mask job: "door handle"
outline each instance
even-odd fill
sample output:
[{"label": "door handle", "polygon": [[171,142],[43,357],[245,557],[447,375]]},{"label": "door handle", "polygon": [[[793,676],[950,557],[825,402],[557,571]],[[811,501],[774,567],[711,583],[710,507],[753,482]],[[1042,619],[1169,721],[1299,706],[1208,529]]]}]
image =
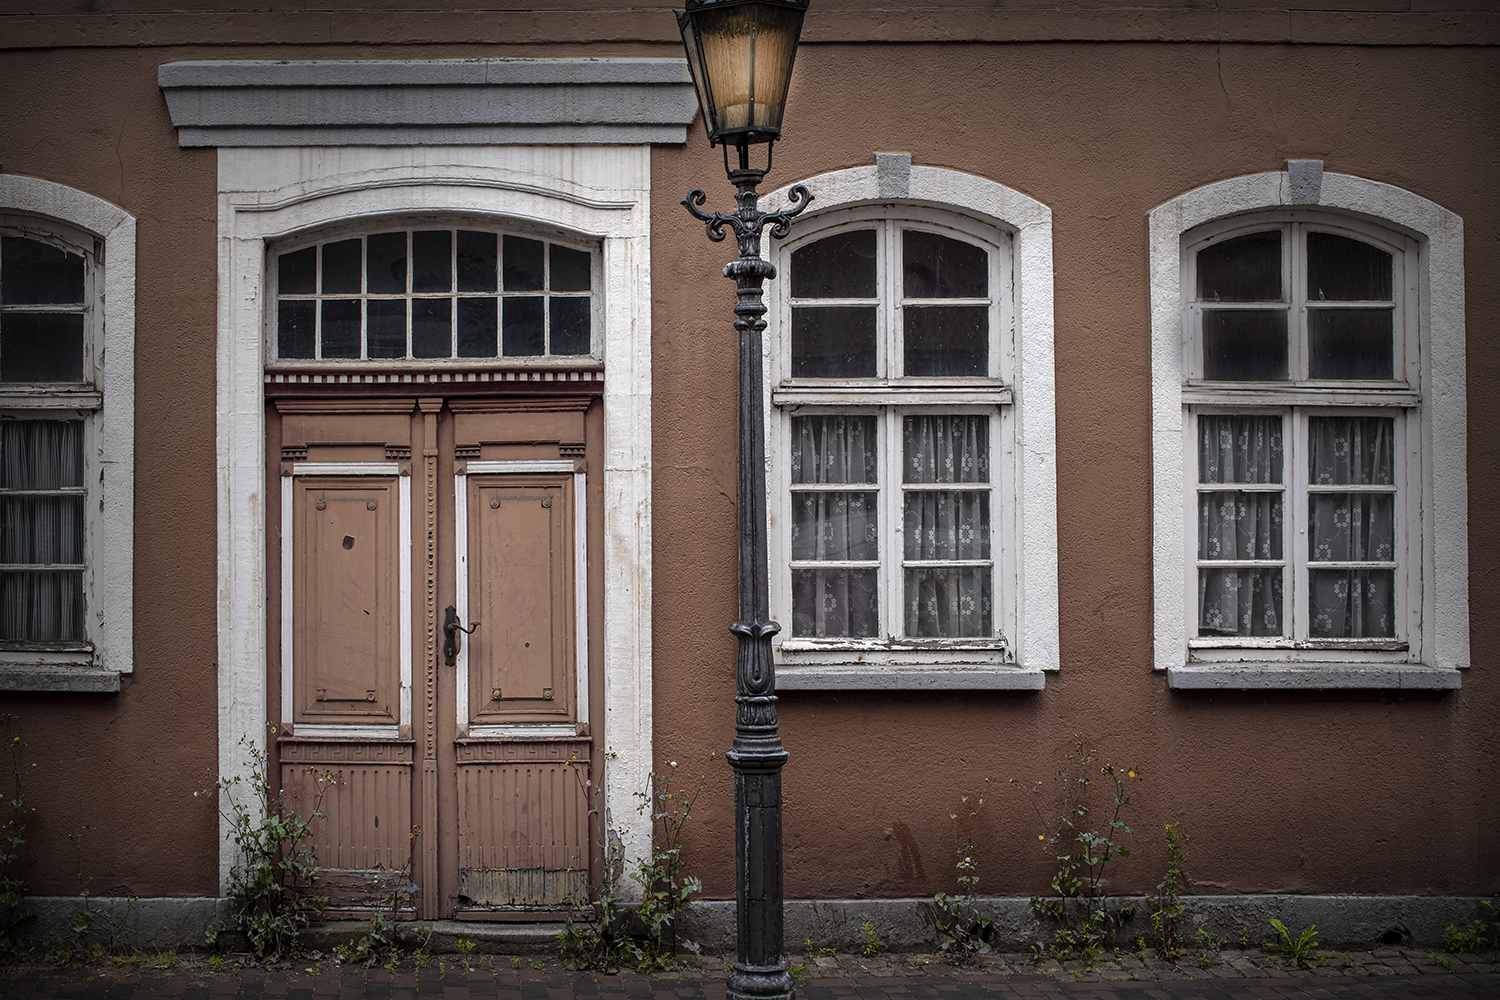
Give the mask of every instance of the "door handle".
[{"label": "door handle", "polygon": [[444,630],[446,636],[443,649],[446,666],[456,666],[456,659],[460,646],[459,633],[471,634],[480,626],[481,622],[473,622],[469,627],[465,628],[457,617],[455,605],[448,605],[445,611],[445,619]]}]

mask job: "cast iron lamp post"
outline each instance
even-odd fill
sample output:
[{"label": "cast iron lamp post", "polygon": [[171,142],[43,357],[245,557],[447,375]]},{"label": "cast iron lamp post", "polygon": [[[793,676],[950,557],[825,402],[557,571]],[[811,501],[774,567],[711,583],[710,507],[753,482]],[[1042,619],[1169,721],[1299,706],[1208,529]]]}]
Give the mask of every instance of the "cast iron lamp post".
[{"label": "cast iron lamp post", "polygon": [[[761,284],[776,275],[774,267],[760,256],[761,231],[769,225],[772,237],[785,238],[792,218],[805,209],[812,195],[800,184],[790,190],[791,208],[771,214],[758,210],[756,188],[770,167],[772,143],[779,138],[782,115],[807,0],[689,0],[677,19],[711,145],[723,144],[727,177],[737,188],[735,212],[706,214],[697,208],[707,200],[703,190],[693,190],[681,204],[706,225],[707,236],[717,243],[733,230],[740,257],[725,266],[723,274],[737,282],[734,328],[739,332],[739,619],[729,626],[737,641],[736,734],[728,757],[735,779],[737,961],[727,984],[728,997],[740,1000],[792,1000],[794,987],[784,955],[783,910],[781,771],[787,759],[777,728],[772,638],[780,629],[769,613],[762,357],[762,334],[766,326]],[[766,143],[766,169],[751,169],[748,158],[751,144]],[[737,169],[729,168],[729,145],[737,147]]]}]

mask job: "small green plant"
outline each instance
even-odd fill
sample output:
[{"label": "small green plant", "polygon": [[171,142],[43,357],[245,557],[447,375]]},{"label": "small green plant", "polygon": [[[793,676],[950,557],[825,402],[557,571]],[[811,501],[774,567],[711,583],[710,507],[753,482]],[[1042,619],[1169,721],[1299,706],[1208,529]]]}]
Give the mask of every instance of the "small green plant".
[{"label": "small green plant", "polygon": [[10,755],[11,787],[7,799],[8,809],[3,810],[4,820],[0,827],[0,956],[13,951],[18,945],[17,932],[35,917],[33,911],[24,905],[26,884],[21,874],[20,855],[26,841],[26,822],[29,811],[23,796],[22,738],[14,732],[15,717],[9,713],[0,715],[0,723],[4,723],[4,738]]},{"label": "small green plant", "polygon": [[1167,848],[1167,865],[1165,874],[1155,893],[1146,896],[1146,905],[1150,916],[1153,946],[1161,959],[1174,962],[1180,951],[1179,921],[1183,910],[1179,895],[1185,883],[1183,860],[1186,836],[1177,822],[1165,825],[1165,836]]},{"label": "small green plant", "polygon": [[1480,916],[1467,925],[1462,926],[1451,924],[1445,929],[1443,937],[1444,950],[1451,953],[1478,953],[1488,948],[1500,949],[1500,907],[1487,898],[1479,902]]},{"label": "small green plant", "polygon": [[[649,855],[638,860],[628,877],[641,887],[641,901],[629,904],[617,898],[610,884],[592,904],[587,898],[570,897],[569,915],[559,938],[559,953],[567,968],[612,972],[623,966],[644,972],[671,967],[676,949],[676,922],[690,896],[702,890],[701,880],[685,873],[686,865],[681,843],[682,831],[708,778],[701,774],[696,789],[670,787],[678,762],[670,761],[666,771],[651,771],[646,789],[637,793],[639,811],[650,813],[654,845]],[[580,774],[580,784],[598,793]],[[589,812],[597,816],[597,807]]]},{"label": "small green plant", "polygon": [[795,983],[800,986],[806,984],[806,971],[804,965],[797,963],[793,963],[789,965],[788,970]]},{"label": "small green plant", "polygon": [[1314,947],[1317,934],[1316,925],[1310,924],[1295,939],[1283,921],[1273,917],[1268,920],[1279,936],[1272,941],[1273,946],[1279,948],[1285,957],[1298,967],[1302,966]]},{"label": "small green plant", "polygon": [[861,929],[862,940],[858,952],[865,958],[873,958],[879,954],[881,946],[872,924],[868,920],[863,922]]},{"label": "small green plant", "polygon": [[[1073,751],[1067,755],[1068,764],[1054,776],[1063,786],[1060,817],[1053,823],[1044,816],[1040,802],[1042,782],[1021,787],[1042,824],[1044,832],[1037,834],[1045,852],[1054,859],[1058,869],[1050,881],[1051,895],[1031,897],[1032,910],[1056,924],[1053,940],[1047,948],[1037,948],[1058,957],[1080,955],[1091,964],[1115,932],[1134,917],[1134,907],[1112,907],[1104,885],[1104,874],[1114,857],[1129,857],[1131,852],[1120,843],[1119,837],[1134,832],[1120,817],[1128,801],[1126,782],[1138,779],[1138,769],[1099,763],[1097,752],[1076,736]],[[1110,782],[1113,806],[1103,826],[1094,826],[1091,792],[1096,770]]]},{"label": "small green plant", "polygon": [[208,963],[210,970],[215,973],[222,973],[224,966],[224,961],[221,955],[213,955],[209,957]]},{"label": "small green plant", "polygon": [[372,917],[370,928],[348,944],[335,946],[335,954],[341,963],[360,964],[367,968],[377,966],[393,969],[403,957],[403,948],[394,923],[387,924],[380,912]]},{"label": "small green plant", "polygon": [[511,965],[512,969],[517,970],[521,968],[522,960],[519,956],[511,956],[509,960]]},{"label": "small green plant", "polygon": [[1430,957],[1432,963],[1449,972],[1453,971],[1453,960],[1446,955],[1441,955],[1431,952]]},{"label": "small green plant", "polygon": [[[301,931],[326,908],[327,899],[313,892],[320,872],[310,845],[313,821],[324,817],[320,802],[336,778],[331,774],[317,774],[310,815],[305,818],[287,806],[284,790],[273,796],[267,774],[266,752],[242,740],[249,758],[250,774],[247,782],[242,776],[221,777],[216,784],[221,810],[232,825],[234,842],[240,856],[230,871],[229,893],[236,929],[246,937],[261,958],[275,959],[295,953]],[[247,787],[249,803],[241,793]]]},{"label": "small green plant", "polygon": [[476,946],[473,940],[465,938],[456,940],[456,945],[459,950],[459,960],[461,967],[465,973],[473,972],[472,956]]},{"label": "small green plant", "polygon": [[809,936],[805,941],[805,953],[809,960],[818,957],[831,957],[835,955],[836,951],[833,947],[819,947],[815,945],[813,938]]},{"label": "small green plant", "polygon": [[977,857],[972,835],[965,835],[963,844],[959,845],[960,821],[972,832],[972,825],[986,802],[982,794],[972,793],[960,797],[962,806],[968,812],[964,817],[959,812],[949,813],[954,827],[956,882],[958,891],[951,895],[939,891],[934,897],[934,922],[939,941],[939,950],[952,961],[963,963],[976,954],[989,948],[989,939],[993,932],[991,918],[975,906],[979,881]]}]

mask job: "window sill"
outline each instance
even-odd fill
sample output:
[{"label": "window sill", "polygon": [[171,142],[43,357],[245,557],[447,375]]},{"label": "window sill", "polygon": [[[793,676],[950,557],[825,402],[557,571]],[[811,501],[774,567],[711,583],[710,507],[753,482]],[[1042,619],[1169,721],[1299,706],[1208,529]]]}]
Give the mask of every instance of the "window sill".
[{"label": "window sill", "polygon": [[1450,668],[1439,668],[1420,664],[1327,662],[1294,664],[1271,662],[1225,662],[1221,663],[1198,663],[1167,668],[1168,687],[1174,690],[1276,690],[1368,689],[1373,690],[1455,690],[1461,687],[1461,671]]},{"label": "window sill", "polygon": [[908,664],[877,665],[860,663],[846,664],[786,665],[777,667],[776,686],[778,691],[813,690],[1043,690],[1045,677],[1041,671],[1012,667],[998,667],[985,664],[914,665]]},{"label": "window sill", "polygon": [[120,672],[87,665],[77,665],[38,663],[0,663],[0,690],[102,693],[114,693],[120,690]]}]

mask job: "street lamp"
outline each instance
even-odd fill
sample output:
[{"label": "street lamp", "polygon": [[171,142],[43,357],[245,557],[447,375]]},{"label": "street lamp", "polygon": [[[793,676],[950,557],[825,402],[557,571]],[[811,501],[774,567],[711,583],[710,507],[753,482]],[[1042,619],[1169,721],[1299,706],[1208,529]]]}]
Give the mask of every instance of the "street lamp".
[{"label": "street lamp", "polygon": [[[735,212],[706,214],[698,209],[707,197],[695,188],[681,204],[706,226],[708,238],[720,243],[732,229],[740,256],[722,271],[737,284],[734,327],[739,333],[739,561],[740,613],[730,629],[737,639],[736,734],[728,758],[735,775],[737,961],[726,988],[730,1000],[791,1000],[795,988],[784,956],[781,771],[787,759],[777,728],[772,637],[780,630],[769,614],[761,337],[766,326],[762,284],[776,269],[760,256],[760,233],[769,225],[772,237],[785,238],[792,218],[804,210],[813,196],[800,184],[790,189],[790,208],[773,214],[758,210],[756,188],[770,167],[772,143],[780,137],[782,115],[807,0],[688,0],[678,22],[711,146],[723,144],[727,177],[737,188]],[[750,168],[750,145],[766,143],[766,169]],[[737,150],[737,168],[729,167],[729,146]]]}]

